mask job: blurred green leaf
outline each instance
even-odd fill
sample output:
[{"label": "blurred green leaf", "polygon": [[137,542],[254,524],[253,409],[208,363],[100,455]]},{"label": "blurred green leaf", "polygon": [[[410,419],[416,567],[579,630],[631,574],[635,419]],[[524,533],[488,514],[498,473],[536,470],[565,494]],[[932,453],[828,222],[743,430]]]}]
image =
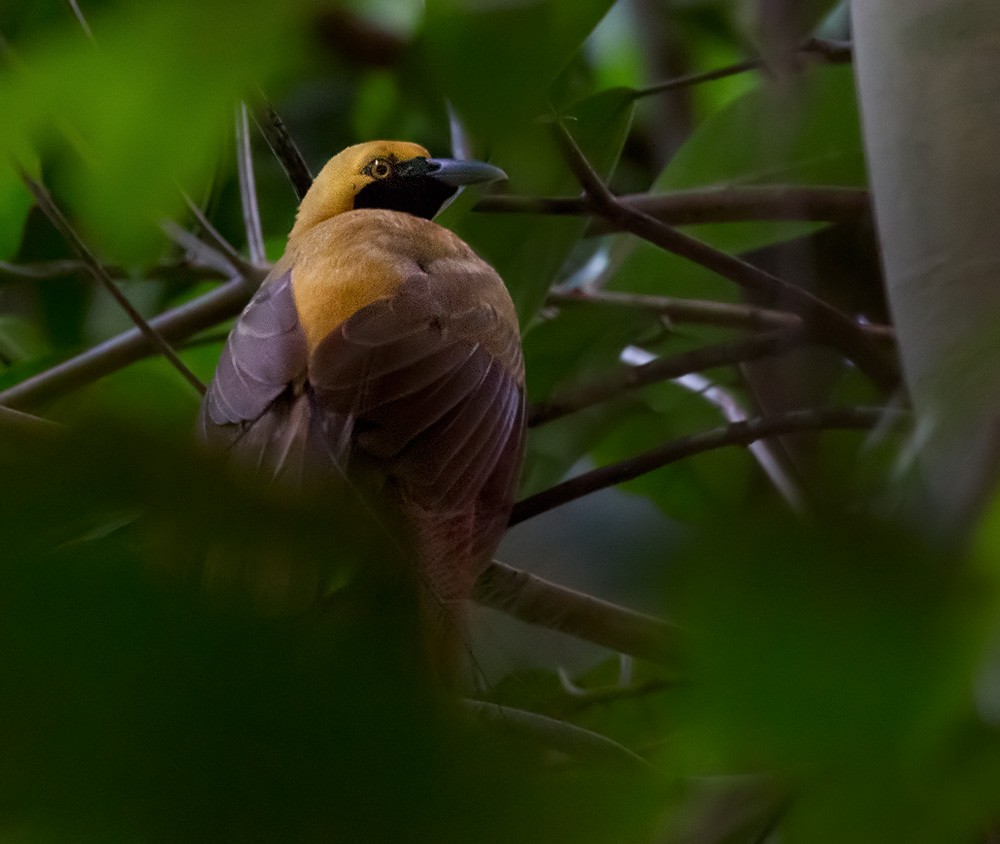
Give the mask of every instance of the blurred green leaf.
[{"label": "blurred green leaf", "polygon": [[[831,517],[807,525],[758,506],[741,518],[734,515],[724,529],[706,531],[680,561],[675,589],[681,601],[680,623],[687,632],[687,680],[683,692],[692,760],[713,748],[729,770],[765,770],[811,785],[810,796],[792,811],[803,826],[795,840],[821,841],[872,840],[943,841],[941,819],[954,824],[955,807],[942,800],[911,815],[922,796],[936,793],[919,785],[947,781],[940,757],[968,712],[972,673],[982,654],[991,599],[986,599],[981,578],[916,539],[912,533],[858,519]],[[896,837],[883,837],[892,828]]]},{"label": "blurred green leaf", "polygon": [[620,369],[619,355],[626,344],[642,342],[646,337],[663,331],[658,314],[634,308],[581,301],[561,306],[554,317],[538,321],[526,334],[523,343],[529,401],[537,403],[550,399],[556,389],[569,389],[582,382]]},{"label": "blurred green leaf", "polygon": [[20,246],[25,222],[34,202],[33,198],[14,170],[5,164],[0,170],[0,260],[8,259],[16,254]]},{"label": "blurred green leaf", "polygon": [[39,331],[35,323],[24,317],[13,315],[0,315],[0,360],[5,366],[35,360],[48,354],[51,350]]},{"label": "blurred green leaf", "polygon": [[[860,125],[850,67],[820,66],[809,69],[789,88],[763,84],[713,115],[699,126],[654,183],[654,190],[669,191],[717,185],[782,184],[865,186],[866,182]],[[742,252],[796,237],[821,227],[814,223],[753,223],[722,223],[689,228],[690,233],[728,251]]]},{"label": "blurred green leaf", "polygon": [[[125,261],[148,259],[161,240],[157,220],[182,208],[179,189],[203,184],[227,134],[233,102],[296,64],[299,54],[297,30],[313,4],[305,2],[286,4],[279,15],[270,4],[251,0],[235,16],[227,3],[213,2],[194,5],[173,0],[152,6],[134,5],[116,16],[96,14],[90,22],[99,48],[88,42],[68,13],[64,26],[20,47],[17,66],[0,70],[0,147],[8,156],[36,144],[51,150],[57,137],[74,152],[66,173],[66,201],[81,215],[100,248]],[[178,60],[177,45],[184,45],[184,60]]]},{"label": "blurred green leaf", "polygon": [[[370,841],[512,842],[645,840],[657,813],[648,775],[600,766],[554,764],[545,747],[471,719],[426,683],[413,589],[376,518],[348,501],[300,501],[231,477],[187,444],[186,437],[142,434],[105,417],[83,422],[66,436],[0,455],[0,482],[8,493],[0,501],[0,568],[5,586],[0,592],[0,742],[5,747],[0,772],[0,835],[28,840],[293,839],[315,837]],[[328,586],[345,582],[349,584],[335,608],[324,612],[315,603]]]},{"label": "blurred green leaf", "polygon": [[[687,521],[700,521],[719,518],[719,514],[738,507],[746,498],[752,463],[742,449],[722,449],[680,461],[621,485],[622,490],[647,497],[672,518]],[[634,396],[632,412],[622,416],[614,431],[593,448],[592,453],[597,463],[603,465],[630,458],[675,439],[725,424],[718,410],[698,396],[674,384],[662,383],[645,388]]]},{"label": "blurred green leaf", "polygon": [[519,0],[511,3],[488,0],[432,0],[427,5],[424,33],[423,58],[436,74],[441,92],[455,107],[475,136],[494,137],[510,129],[511,125],[544,113],[548,86],[612,5],[612,0]]}]

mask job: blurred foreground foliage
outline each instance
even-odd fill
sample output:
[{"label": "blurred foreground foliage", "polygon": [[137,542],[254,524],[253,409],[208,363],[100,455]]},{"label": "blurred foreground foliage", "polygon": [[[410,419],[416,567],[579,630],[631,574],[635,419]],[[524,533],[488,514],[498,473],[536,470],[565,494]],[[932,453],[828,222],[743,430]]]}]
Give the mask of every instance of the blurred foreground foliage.
[{"label": "blurred foreground foliage", "polygon": [[[938,547],[897,523],[913,480],[892,483],[900,439],[824,433],[788,442],[812,512],[796,520],[750,454],[733,448],[703,455],[630,482],[628,491],[654,504],[617,558],[588,561],[642,585],[646,607],[680,623],[680,663],[620,669],[615,657],[562,682],[553,669],[516,671],[479,690],[483,698],[607,736],[648,761],[575,753],[557,732],[475,717],[428,683],[415,637],[416,612],[380,525],[345,502],[287,501],[223,473],[189,443],[198,397],[164,360],[151,357],[35,409],[67,427],[31,438],[3,430],[0,455],[0,838],[13,841],[206,840],[805,842],[974,841],[1000,813],[1000,690],[996,652],[1000,538],[994,518],[985,520],[971,552]],[[0,261],[28,268],[69,254],[31,203],[11,160],[44,178],[141,311],[151,315],[205,293],[217,280],[185,272],[158,226],[164,216],[185,221],[182,186],[235,245],[245,247],[229,125],[238,98],[273,100],[314,168],[336,149],[369,136],[409,137],[442,154],[449,148],[449,101],[475,149],[508,170],[510,194],[575,196],[580,192],[545,123],[560,115],[599,173],[621,192],[767,184],[865,186],[851,70],[808,61],[781,91],[747,75],[653,98],[642,89],[669,74],[704,71],[774,48],[741,14],[751,3],[632,4],[576,0],[381,2],[198,3],[79,2],[95,39],[88,40],[66,4],[8,0],[0,9]],[[522,319],[530,399],[537,404],[619,370],[626,345],[667,357],[735,336],[730,326],[672,323],[650,309],[597,300],[552,304],[552,284],[737,303],[739,291],[708,271],[625,235],[594,233],[585,217],[478,213],[470,192],[442,214],[507,280]],[[722,423],[719,406],[687,386],[663,382],[532,430],[522,487],[527,495],[561,480],[581,459],[605,463]],[[0,264],[0,391],[129,327],[113,302],[78,273],[51,271],[29,279]],[[744,254],[870,320],[884,319],[866,219],[837,224],[758,220],[701,224],[691,231],[717,247]],[[872,388],[844,362],[787,355],[766,382],[792,407],[875,400]],[[269,151],[255,140],[258,194],[270,258],[278,257],[296,200]],[[752,373],[728,366],[704,374],[739,404],[768,409]],[[222,323],[186,344],[181,356],[202,379],[209,379],[228,325]],[[815,1],[788,28],[796,39],[836,4]],[[676,540],[659,545],[666,523]]]}]

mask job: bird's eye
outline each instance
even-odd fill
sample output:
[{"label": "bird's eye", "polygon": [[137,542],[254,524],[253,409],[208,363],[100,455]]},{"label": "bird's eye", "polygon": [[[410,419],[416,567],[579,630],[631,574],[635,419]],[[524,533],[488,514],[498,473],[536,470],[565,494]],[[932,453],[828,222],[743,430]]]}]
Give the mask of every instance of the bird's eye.
[{"label": "bird's eye", "polygon": [[389,160],[377,158],[372,161],[367,168],[370,175],[378,179],[385,178],[391,174],[392,170],[392,166]]}]

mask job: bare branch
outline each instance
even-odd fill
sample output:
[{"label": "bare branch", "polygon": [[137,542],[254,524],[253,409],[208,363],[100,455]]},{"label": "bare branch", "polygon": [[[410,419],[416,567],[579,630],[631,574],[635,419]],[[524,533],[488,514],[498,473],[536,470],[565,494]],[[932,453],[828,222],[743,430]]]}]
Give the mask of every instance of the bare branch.
[{"label": "bare branch", "polygon": [[[724,67],[705,72],[689,74],[652,85],[636,91],[636,98],[649,96],[737,75],[754,70],[767,70],[766,64],[762,58],[744,60]],[[836,41],[811,37],[802,42],[797,49],[797,53],[810,54],[827,63],[835,64],[850,63],[852,59],[852,46],[850,42]]]},{"label": "bare branch", "polygon": [[[0,405],[19,408],[27,408],[86,385],[149,355],[155,349],[143,332],[136,328],[116,336],[82,353],[0,392]],[[150,319],[148,324],[166,340],[179,341],[238,314],[249,299],[256,286],[254,282],[240,277],[220,286],[207,294]]]},{"label": "bare branch", "polygon": [[800,51],[821,57],[827,62],[833,64],[847,64],[853,62],[853,45],[851,41],[813,37],[807,37],[800,47]]},{"label": "bare branch", "polygon": [[248,110],[245,103],[240,103],[236,120],[236,133],[237,159],[240,193],[248,251],[252,262],[259,265],[265,264],[267,260],[260,217],[249,132]]},{"label": "bare branch", "polygon": [[878,424],[888,412],[884,408],[850,407],[798,410],[772,417],[758,417],[678,439],[632,458],[584,473],[520,501],[515,506],[509,522],[512,526],[581,497],[635,478],[683,459],[715,449],[737,445],[745,446],[762,439],[800,431],[832,429],[848,429],[867,430]]},{"label": "bare branch", "polygon": [[[835,222],[853,219],[870,209],[870,199],[867,190],[845,187],[827,186],[756,185],[712,187],[658,194],[629,194],[616,197],[618,202],[667,224],[676,225],[750,221],[812,221]],[[585,197],[530,197],[506,195],[491,195],[480,199],[472,209],[479,212],[544,214],[553,215],[591,215],[599,213]],[[614,231],[610,221],[604,221],[601,230]]]},{"label": "bare branch", "polygon": [[609,763],[623,763],[648,773],[654,770],[649,762],[631,750],[605,736],[570,723],[541,714],[483,701],[467,699],[461,701],[470,712],[481,718],[486,718],[511,732],[545,744],[553,749],[573,757]]},{"label": "bare branch", "polygon": [[312,185],[312,176],[307,165],[285,125],[270,103],[267,103],[263,117],[253,116],[257,125],[272,151],[282,166],[299,200],[303,198]]},{"label": "bare branch", "polygon": [[799,327],[802,323],[801,318],[789,312],[765,309],[747,305],[731,304],[707,300],[691,300],[671,297],[584,288],[565,290],[556,288],[550,292],[547,300],[550,305],[563,306],[585,303],[633,308],[661,314],[674,323],[699,324],[755,330]]},{"label": "bare branch", "polygon": [[637,98],[650,96],[725,78],[762,68],[764,63],[759,59],[748,59],[719,68],[704,72],[686,74],[637,90],[635,94]]},{"label": "bare branch", "polygon": [[76,0],[66,0],[69,6],[80,26],[89,40],[94,42],[94,37],[91,29]]},{"label": "bare branch", "polygon": [[169,344],[146,320],[136,309],[104,270],[103,265],[87,247],[57,206],[45,187],[30,176],[25,170],[21,169],[20,176],[31,191],[43,212],[84,263],[91,274],[111,295],[128,315],[149,344],[163,355],[199,393],[205,393],[205,386],[183,362]]},{"label": "bare branch", "polygon": [[51,436],[60,430],[61,426],[51,421],[6,407],[0,406],[0,429],[5,435],[11,433],[30,437]]},{"label": "bare branch", "polygon": [[806,339],[806,332],[800,328],[775,330],[696,349],[670,357],[659,358],[640,366],[625,367],[605,379],[595,381],[536,406],[529,415],[528,425],[537,426],[651,384],[716,367],[741,363],[780,353],[803,343]]},{"label": "bare branch", "polygon": [[[87,266],[84,262],[74,259],[65,259],[25,264],[17,264],[0,261],[0,275],[18,279],[37,280],[56,278],[69,275],[73,275],[89,271]],[[125,268],[115,265],[103,265],[103,271],[113,278],[121,278],[126,276]]]},{"label": "bare branch", "polygon": [[[192,280],[225,279],[232,277],[233,272],[228,262],[201,263],[197,261],[187,259],[158,264],[142,271],[141,277],[132,276],[126,268],[112,264],[104,264],[103,269],[112,279],[130,279],[134,280],[151,279],[180,278]],[[46,280],[89,273],[86,263],[76,259],[57,260],[19,264],[0,261],[0,277],[28,280]],[[206,244],[201,245],[206,249],[210,249]]]},{"label": "bare branch", "polygon": [[762,299],[765,306],[786,308],[801,316],[813,339],[833,346],[851,359],[881,389],[888,391],[898,382],[898,372],[858,326],[846,315],[804,289],[789,283],[737,257],[716,249],[699,240],[619,202],[591,166],[565,126],[558,122],[554,124],[555,135],[574,173],[599,213],[616,225],[664,249],[694,262],[733,282]]},{"label": "bare branch", "polygon": [[[185,192],[183,197],[186,204],[205,234],[212,247],[223,256],[237,273],[247,276],[251,276],[260,270],[259,266],[246,260],[235,247],[230,244],[212,224],[202,210]],[[180,227],[168,220],[164,225],[164,230],[173,237],[178,240],[176,232]]]},{"label": "bare branch", "polygon": [[676,629],[666,622],[556,584],[494,560],[477,581],[474,598],[477,602],[505,613],[525,622],[568,634],[609,648],[613,650],[668,665],[676,664]]}]

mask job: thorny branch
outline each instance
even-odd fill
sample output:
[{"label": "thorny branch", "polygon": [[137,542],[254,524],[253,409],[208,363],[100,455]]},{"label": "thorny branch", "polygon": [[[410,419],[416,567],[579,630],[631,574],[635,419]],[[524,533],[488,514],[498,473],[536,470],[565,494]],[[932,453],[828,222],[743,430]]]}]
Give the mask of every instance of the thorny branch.
[{"label": "thorny branch", "polygon": [[59,209],[45,187],[22,169],[20,173],[22,180],[33,194],[40,208],[53,225],[79,257],[95,280],[107,290],[132,320],[150,346],[160,352],[198,392],[204,393],[206,387],[183,362],[165,339],[146,320],[135,308],[105,271],[103,265],[88,248]]},{"label": "thorny branch", "polygon": [[266,254],[257,196],[249,131],[248,110],[245,103],[240,103],[236,119],[237,164],[241,201],[248,252],[253,263],[259,265],[266,263]]},{"label": "thorny branch", "polygon": [[[812,221],[835,222],[853,219],[869,210],[870,197],[865,189],[829,186],[759,185],[702,188],[661,194],[629,194],[616,197],[619,203],[670,225],[752,221]],[[497,213],[525,213],[567,216],[600,214],[600,210],[589,197],[533,197],[498,194],[484,197],[473,206],[474,211]],[[616,230],[612,221],[606,220],[602,228],[607,231]]]},{"label": "thorny branch", "polygon": [[[0,405],[15,408],[29,408],[73,389],[77,389],[146,357],[155,349],[147,337],[139,328],[127,331],[0,392]],[[167,341],[179,341],[237,315],[243,308],[255,289],[253,281],[240,276],[226,283],[211,292],[150,319],[148,325]]]},{"label": "thorny branch", "polygon": [[802,328],[778,329],[703,347],[673,356],[660,358],[639,366],[626,367],[613,375],[602,380],[592,382],[572,391],[554,397],[544,404],[536,405],[529,415],[528,425],[538,426],[650,384],[720,366],[742,363],[777,354],[799,345],[808,338]]},{"label": "thorny branch", "polygon": [[631,458],[584,473],[520,501],[515,505],[509,524],[513,526],[562,505],[595,492],[633,479],[683,459],[716,449],[736,445],[745,446],[762,439],[802,431],[837,429],[869,430],[877,425],[887,414],[885,408],[847,407],[798,410],[771,417],[759,417],[731,424],[675,440]]},{"label": "thorny branch", "polygon": [[[651,85],[636,92],[636,97],[643,97],[671,91],[737,75],[754,70],[767,70],[767,64],[762,58],[744,60],[730,65],[705,72],[688,74]],[[831,64],[851,63],[853,57],[852,44],[848,42],[811,37],[804,40],[795,52],[805,55],[811,55]]]},{"label": "thorny branch", "polygon": [[889,392],[898,381],[898,373],[855,322],[834,307],[805,290],[787,282],[735,256],[717,249],[620,202],[594,170],[565,126],[555,121],[554,132],[570,166],[598,213],[616,225],[672,253],[688,259],[718,274],[763,299],[766,305],[784,307],[798,314],[814,340],[832,345],[852,360],[880,388]]},{"label": "thorny branch", "polygon": [[312,175],[304,159],[282,120],[271,104],[267,102],[264,115],[260,118],[255,113],[254,118],[257,125],[273,153],[283,168],[299,200],[303,198],[312,184]]},{"label": "thorny branch", "polygon": [[[700,300],[588,288],[562,289],[557,288],[550,291],[547,301],[550,305],[561,306],[590,303],[600,305],[634,308],[661,314],[672,322],[758,330],[799,327],[803,324],[801,318],[790,312],[757,307],[745,304],[733,304],[708,300]],[[859,328],[874,339],[886,342],[894,342],[895,334],[891,326],[876,324],[859,324]]]}]

